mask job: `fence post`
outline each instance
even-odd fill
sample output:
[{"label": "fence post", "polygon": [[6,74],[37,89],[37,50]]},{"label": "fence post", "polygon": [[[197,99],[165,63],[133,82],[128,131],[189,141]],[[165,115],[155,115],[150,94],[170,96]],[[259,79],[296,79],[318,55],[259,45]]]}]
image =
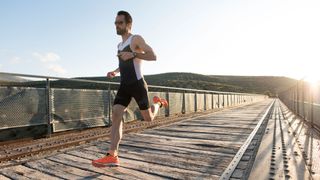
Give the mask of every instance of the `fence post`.
[{"label": "fence post", "polygon": [[302,81],[302,93],[301,91],[302,97],[302,116],[304,120],[305,118],[305,93],[304,89],[305,91],[304,86],[304,81]]},{"label": "fence post", "polygon": [[235,103],[235,98],[236,100],[235,95],[234,93],[232,96],[232,104],[234,107]]},{"label": "fence post", "polygon": [[298,88],[298,84],[295,90],[296,92],[296,98],[295,96],[296,100],[296,112],[298,116],[299,114],[299,99]]},{"label": "fence post", "polygon": [[222,107],[225,108],[225,96],[224,98],[225,94],[222,94]]},{"label": "fence post", "polygon": [[207,109],[206,104],[207,106],[206,93],[204,93],[204,94],[204,111],[208,110]]},{"label": "fence post", "polygon": [[194,105],[195,108],[195,112],[197,112],[197,93],[195,91],[194,96],[194,98],[195,102],[194,100],[195,106]]},{"label": "fence post", "polygon": [[183,96],[182,109],[182,114],[185,114],[186,112],[186,106],[185,95],[185,91],[183,91]]},{"label": "fence post", "polygon": [[218,104],[218,108],[220,108],[220,99],[219,94],[217,94]]},{"label": "fence post", "polygon": [[110,127],[112,122],[111,121],[111,86],[112,85],[108,84],[108,127]]},{"label": "fence post", "polygon": [[47,110],[47,136],[50,137],[51,137],[52,131],[52,116],[51,112],[52,114],[51,99],[51,95],[50,82],[49,78],[46,78],[46,94]]},{"label": "fence post", "polygon": [[229,94],[227,94],[227,107],[229,107],[230,106],[229,101]]},{"label": "fence post", "polygon": [[211,93],[211,100],[212,98],[211,102],[212,100],[211,109],[214,109],[214,95],[215,94]]},{"label": "fence post", "polygon": [[[168,117],[170,116],[170,107],[166,107],[168,108],[165,108],[165,116]],[[167,91],[166,94],[166,98],[169,104],[170,104],[169,93],[169,91]]]}]

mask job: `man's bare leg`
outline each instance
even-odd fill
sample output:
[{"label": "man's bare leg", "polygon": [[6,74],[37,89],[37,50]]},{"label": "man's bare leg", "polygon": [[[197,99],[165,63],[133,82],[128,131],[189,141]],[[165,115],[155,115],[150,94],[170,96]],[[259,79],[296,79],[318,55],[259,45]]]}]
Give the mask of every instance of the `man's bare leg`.
[{"label": "man's bare leg", "polygon": [[123,127],[122,117],[127,107],[120,105],[117,104],[113,106],[112,113],[112,122],[110,138],[110,147],[108,153],[114,156],[117,156],[120,141],[122,137],[122,125]]},{"label": "man's bare leg", "polygon": [[142,110],[140,111],[142,116],[145,121],[152,121],[156,116],[160,107],[160,104],[158,103],[154,104],[150,107],[150,108],[146,110]]}]

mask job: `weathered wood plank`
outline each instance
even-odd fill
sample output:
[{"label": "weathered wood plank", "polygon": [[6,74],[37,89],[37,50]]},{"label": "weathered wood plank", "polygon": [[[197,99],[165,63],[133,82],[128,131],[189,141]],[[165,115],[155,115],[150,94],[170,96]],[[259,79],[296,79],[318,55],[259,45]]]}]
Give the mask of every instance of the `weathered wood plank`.
[{"label": "weathered wood plank", "polygon": [[[157,175],[166,179],[218,179],[218,176],[214,175],[210,175],[194,171],[187,170],[174,167],[167,167],[167,166],[155,163],[143,161],[128,157],[120,156],[121,166],[150,174]],[[104,156],[104,151],[101,152],[101,153],[90,150],[80,149],[82,150],[66,152],[69,154],[75,155],[80,157],[84,157],[90,159],[94,159],[99,158]]]},{"label": "weathered wood plank", "polygon": [[[20,179],[23,180],[28,180],[31,178],[28,178],[18,173],[10,171],[7,171],[3,173],[5,175],[1,175],[0,173],[0,179],[3,180],[19,179],[20,180]],[[2,174],[2,171],[1,172]],[[9,177],[11,178],[8,178]]]},{"label": "weathered wood plank", "polygon": [[[120,150],[119,156],[122,157],[134,159],[154,163],[164,165],[168,167],[176,167],[181,169],[194,170],[200,172],[207,173],[210,169],[218,170],[217,166],[223,167],[227,166],[232,157],[223,158],[216,156],[214,157],[206,155],[200,156],[199,154],[195,154],[180,156],[176,154],[168,153],[167,154],[163,152],[160,155],[157,150],[153,150],[145,151],[150,148],[138,148],[132,147],[130,148],[126,148],[126,150]],[[101,148],[98,146],[93,146],[84,149],[99,153],[104,153],[105,149]],[[219,173],[222,171],[218,171]]]},{"label": "weathered wood plank", "polygon": [[184,132],[174,131],[167,131],[164,129],[162,130],[145,132],[142,134],[147,134],[163,136],[167,136],[179,138],[185,138],[186,140],[191,139],[192,139],[211,140],[227,142],[227,141],[232,142],[241,141],[245,141],[245,140],[249,134],[240,135],[234,136],[236,135],[223,135],[207,133],[196,133],[191,130],[188,131],[190,132],[182,131]]},{"label": "weathered wood plank", "polygon": [[110,179],[110,177],[104,175],[99,173],[95,173],[88,171],[76,168],[69,165],[54,162],[47,159],[42,159],[40,160],[28,162],[24,165],[26,166],[35,169],[39,171],[44,172],[53,176],[56,176],[60,178],[71,179]]},{"label": "weathered wood plank", "polygon": [[157,139],[159,140],[155,142],[168,141],[176,143],[189,144],[201,144],[199,143],[205,144],[223,146],[233,148],[237,148],[241,146],[242,144],[242,142],[229,142],[212,140],[198,139],[191,139],[176,137],[162,135],[144,134],[136,134],[140,137],[135,137],[138,139],[143,138],[141,137],[148,138],[152,138]]},{"label": "weathered wood plank", "polygon": [[98,168],[91,165],[91,160],[86,159],[71,155],[67,154],[61,154],[47,158],[49,159],[56,162],[60,162],[65,164],[69,164],[80,169],[86,170],[90,170],[90,171],[107,175],[111,178],[111,177],[115,178],[128,179],[159,179],[159,177],[150,175],[145,173],[143,173],[129,169],[126,169],[122,167],[114,167]]},{"label": "weathered wood plank", "polygon": [[[221,132],[216,130],[220,130],[218,129],[209,128],[205,126],[194,127],[193,125],[191,133],[201,133],[215,135],[235,135],[233,136],[241,135],[250,134],[251,131],[243,132],[244,131],[238,132],[228,132],[223,131]],[[192,128],[187,126],[181,127],[183,126],[177,127],[169,126],[171,127],[168,127],[160,129],[156,129],[156,131],[169,131],[183,133],[187,133],[191,132],[188,130]],[[146,132],[145,130],[144,132]]]},{"label": "weathered wood plank", "polygon": [[[122,142],[124,142],[128,140],[133,141],[140,141],[145,143],[146,144],[155,144],[160,145],[164,147],[167,147],[167,150],[170,151],[170,148],[173,147],[183,148],[192,150],[201,151],[210,151],[220,153],[232,154],[234,155],[240,147],[241,143],[237,142],[232,144],[220,141],[208,141],[198,140],[196,141],[192,140],[186,141],[175,138],[160,138],[157,136],[153,136],[140,134],[136,134],[133,138],[129,138],[125,137]],[[120,146],[121,146],[126,143],[121,143]]]},{"label": "weathered wood plank", "polygon": [[190,123],[186,122],[177,124],[180,125],[178,126],[191,127],[206,127],[211,128],[224,129],[226,131],[231,130],[232,132],[232,129],[239,131],[237,132],[242,132],[244,130],[253,130],[255,126],[256,123],[252,124],[253,125],[243,126],[237,126],[233,124],[232,125],[228,124],[216,125],[207,123],[193,122],[194,123],[189,122]]},{"label": "weathered wood plank", "polygon": [[5,176],[0,174],[0,179],[3,180],[11,180],[11,179]]},{"label": "weathered wood plank", "polygon": [[26,178],[27,179],[46,179],[51,180],[59,179],[59,178],[43,173],[37,170],[26,167],[22,165],[18,165],[16,166],[9,167],[7,168],[1,169],[1,173],[11,178],[16,179]]},{"label": "weathered wood plank", "polygon": [[164,144],[160,144],[149,142],[147,142],[148,146],[146,146],[146,142],[133,140],[123,140],[121,144],[120,145],[121,148],[125,146],[134,146],[138,148],[145,148],[154,149],[160,151],[162,151],[164,153],[175,153],[181,155],[188,155],[195,154],[204,155],[217,156],[219,157],[224,156],[229,157],[233,157],[234,153],[234,151],[226,153],[218,152],[214,151],[213,149],[217,148],[213,146],[210,147],[205,145],[206,146],[199,146],[201,147],[197,149],[191,148],[181,147],[172,145]]}]

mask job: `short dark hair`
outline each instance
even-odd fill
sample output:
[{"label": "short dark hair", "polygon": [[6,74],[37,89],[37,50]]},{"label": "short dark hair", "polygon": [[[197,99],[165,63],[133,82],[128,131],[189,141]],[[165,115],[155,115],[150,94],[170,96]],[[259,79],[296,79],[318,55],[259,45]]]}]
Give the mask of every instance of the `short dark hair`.
[{"label": "short dark hair", "polygon": [[125,17],[126,24],[127,23],[132,23],[132,18],[130,14],[128,12],[121,10],[122,11],[118,11],[117,15],[119,16],[120,15],[124,15]]}]

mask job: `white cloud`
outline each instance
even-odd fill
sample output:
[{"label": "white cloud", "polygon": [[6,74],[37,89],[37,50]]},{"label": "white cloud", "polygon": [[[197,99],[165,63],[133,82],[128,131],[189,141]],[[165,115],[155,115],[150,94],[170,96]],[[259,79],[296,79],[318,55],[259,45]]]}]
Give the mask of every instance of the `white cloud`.
[{"label": "white cloud", "polygon": [[67,70],[65,69],[60,65],[56,63],[55,62],[61,59],[59,55],[55,53],[51,52],[42,53],[36,52],[34,52],[32,53],[33,57],[42,62],[42,64],[45,68],[49,70],[49,72],[54,73],[60,75],[65,75],[67,72]]},{"label": "white cloud", "polygon": [[60,56],[58,54],[51,52],[40,54],[42,53],[34,52],[32,55],[36,58],[42,62],[46,63],[49,62],[55,62],[59,60],[60,60]]},{"label": "white cloud", "polygon": [[59,65],[55,64],[52,64],[46,67],[51,71],[55,73],[62,74],[66,74],[67,72],[68,71]]},{"label": "white cloud", "polygon": [[2,68],[2,64],[0,64],[0,70]]},{"label": "white cloud", "polygon": [[21,62],[21,58],[16,56],[12,58],[11,57],[10,62],[12,64],[19,64]]}]

